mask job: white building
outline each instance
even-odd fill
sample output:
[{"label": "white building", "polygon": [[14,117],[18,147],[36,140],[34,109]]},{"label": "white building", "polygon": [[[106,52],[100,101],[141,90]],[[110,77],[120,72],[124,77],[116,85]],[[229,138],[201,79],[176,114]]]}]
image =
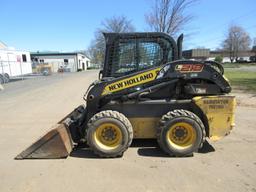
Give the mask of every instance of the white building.
[{"label": "white building", "polygon": [[35,53],[31,53],[31,58],[34,65],[41,64],[41,63],[50,65],[52,69],[52,72],[58,72],[59,69],[62,69],[67,72],[75,72],[81,70],[86,70],[89,66],[90,68],[90,61],[84,54],[80,53],[75,53],[77,52],[71,53],[62,53],[44,52],[39,52]]},{"label": "white building", "polygon": [[[217,58],[218,56],[223,58],[223,63],[227,62],[231,62],[230,57],[230,53],[227,51],[218,50],[214,51],[210,51],[210,49],[190,49],[192,50],[187,50],[183,51],[183,57],[187,59],[202,60],[215,60],[216,56]],[[248,62],[250,61],[250,57],[253,56],[253,51],[249,50],[245,50],[243,51],[239,51],[238,62]]]},{"label": "white building", "polygon": [[9,49],[5,44],[1,43],[0,44],[0,73],[2,78],[3,76],[12,78],[13,77],[24,75],[32,73],[32,65],[30,57],[30,53],[26,51],[18,51],[13,49]]}]

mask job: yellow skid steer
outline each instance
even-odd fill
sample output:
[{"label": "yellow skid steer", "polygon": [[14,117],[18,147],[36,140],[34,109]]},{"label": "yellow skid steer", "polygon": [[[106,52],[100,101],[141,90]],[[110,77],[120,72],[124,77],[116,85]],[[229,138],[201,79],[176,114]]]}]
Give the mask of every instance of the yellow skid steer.
[{"label": "yellow skid steer", "polygon": [[212,140],[217,140],[229,134],[234,126],[235,97],[228,95],[231,91],[231,87],[224,75],[224,70],[221,64],[211,61],[194,61],[182,59],[182,34],[177,41],[165,33],[105,33],[106,46],[104,66],[99,75],[100,78],[90,85],[84,96],[86,104],[79,106],[62,120],[45,135],[17,156],[16,159],[39,158],[66,158],[77,144],[86,143],[94,153],[102,157],[119,157],[128,149],[133,139],[156,139],[161,149],[168,155],[181,157],[190,155],[201,148],[207,137]]}]

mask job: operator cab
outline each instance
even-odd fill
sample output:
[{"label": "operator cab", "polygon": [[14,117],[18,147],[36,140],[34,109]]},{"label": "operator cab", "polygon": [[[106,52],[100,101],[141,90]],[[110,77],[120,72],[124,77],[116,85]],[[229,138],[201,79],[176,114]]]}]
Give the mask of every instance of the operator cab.
[{"label": "operator cab", "polygon": [[149,33],[104,33],[105,40],[106,44],[104,67],[100,73],[102,73],[102,77],[120,77],[146,69],[154,67],[176,60],[181,59],[181,47],[183,35],[179,37],[176,44],[174,39],[168,35],[164,33],[156,32],[151,32]]}]

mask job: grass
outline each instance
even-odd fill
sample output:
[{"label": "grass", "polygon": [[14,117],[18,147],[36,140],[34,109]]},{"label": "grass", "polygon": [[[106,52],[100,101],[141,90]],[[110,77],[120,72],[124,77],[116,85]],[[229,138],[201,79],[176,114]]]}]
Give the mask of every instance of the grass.
[{"label": "grass", "polygon": [[243,66],[256,66],[256,63],[223,63],[223,67],[226,68],[239,68]]},{"label": "grass", "polygon": [[251,71],[233,70],[225,70],[225,75],[230,81],[232,86],[236,86],[240,89],[247,90],[251,91],[256,92],[256,73],[255,71]]}]

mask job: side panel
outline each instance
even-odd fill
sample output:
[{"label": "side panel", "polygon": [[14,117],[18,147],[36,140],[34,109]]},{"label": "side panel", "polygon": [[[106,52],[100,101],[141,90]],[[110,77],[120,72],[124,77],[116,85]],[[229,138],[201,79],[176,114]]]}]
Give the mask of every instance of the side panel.
[{"label": "side panel", "polygon": [[[28,52],[15,51],[3,50],[4,51],[0,51],[0,73],[6,73],[11,77],[13,77],[28,74],[32,73],[32,66],[30,57],[30,53]],[[25,55],[26,57],[26,61],[23,61],[22,59],[22,55]]]},{"label": "side panel", "polygon": [[135,102],[125,103],[119,104],[111,103],[105,106],[102,110],[112,110],[117,111],[123,114],[128,118],[132,125],[134,133],[134,138],[141,139],[149,139],[156,138],[156,128],[159,124],[159,121],[164,114],[175,109],[186,109],[191,111],[192,110],[191,101],[189,100],[182,100],[184,101],[180,103],[168,102],[165,101],[153,102],[148,101],[144,102]]},{"label": "side panel", "polygon": [[209,129],[209,137],[210,139],[215,141],[220,139],[225,136],[228,135],[235,125],[234,120],[234,115],[236,103],[235,97],[233,96],[208,96],[204,97],[197,97],[193,98],[194,103],[201,109],[206,116],[208,121]]},{"label": "side panel", "polygon": [[131,123],[133,128],[134,134],[134,138],[138,139],[142,139],[146,138],[147,139],[156,138],[156,128],[158,125],[160,118],[129,118],[129,120]]}]

